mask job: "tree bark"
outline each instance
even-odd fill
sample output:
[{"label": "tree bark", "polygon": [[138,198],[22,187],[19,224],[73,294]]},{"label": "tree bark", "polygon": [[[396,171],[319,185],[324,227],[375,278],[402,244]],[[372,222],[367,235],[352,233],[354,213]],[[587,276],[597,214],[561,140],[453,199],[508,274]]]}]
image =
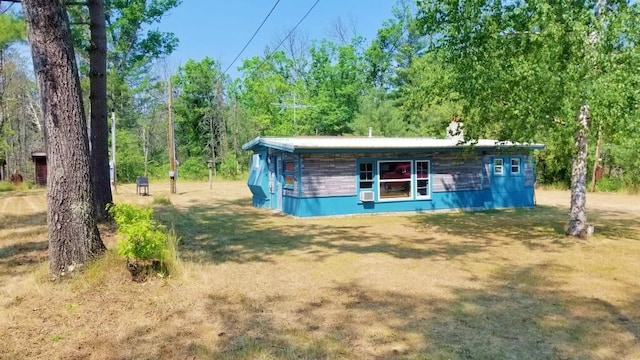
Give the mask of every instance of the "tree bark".
[{"label": "tree bark", "polygon": [[80,85],[67,15],[61,0],[23,0],[23,9],[26,22],[28,39],[31,47],[35,75],[39,89],[44,119],[48,161],[47,217],[49,244],[50,270],[53,276],[63,275],[86,263],[92,258],[102,253],[105,249],[96,225],[90,172],[88,138]]},{"label": "tree bark", "polygon": [[98,219],[108,219],[108,213],[106,209],[107,204],[112,203],[113,199],[110,183],[110,175],[108,145],[108,126],[107,119],[108,115],[107,104],[107,48],[105,4],[104,0],[87,0],[90,19],[91,44],[89,49],[90,63],[90,113],[91,168],[94,192],[93,201]]},{"label": "tree bark", "polygon": [[588,133],[589,119],[590,114],[588,105],[582,105],[577,119],[578,125],[575,135],[576,152],[573,158],[572,166],[571,189],[571,197],[570,218],[567,231],[567,235],[584,238],[588,235],[587,226],[586,199],[587,158]]}]

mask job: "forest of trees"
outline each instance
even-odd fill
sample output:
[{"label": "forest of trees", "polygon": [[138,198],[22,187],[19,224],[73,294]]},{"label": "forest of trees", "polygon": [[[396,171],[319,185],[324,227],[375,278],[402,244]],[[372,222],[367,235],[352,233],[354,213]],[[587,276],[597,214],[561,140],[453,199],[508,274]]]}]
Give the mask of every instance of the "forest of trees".
[{"label": "forest of trees", "polygon": [[[23,12],[4,9],[0,14],[0,160],[5,160],[10,172],[20,172],[30,179],[30,152],[47,148],[50,169],[47,195],[51,272],[59,275],[105,250],[95,223],[105,217],[105,205],[112,201],[108,177],[108,113],[116,120],[116,167],[118,181],[130,182],[140,175],[161,178],[169,172],[167,145],[175,140],[181,179],[205,179],[209,160],[218,176],[238,178],[244,174],[248,160],[240,145],[257,136],[366,135],[370,128],[376,136],[443,137],[450,120],[462,121],[467,140],[482,138],[544,143],[548,148],[536,154],[538,183],[570,185],[572,197],[568,235],[584,236],[586,229],[585,187],[588,174],[601,165],[605,172],[599,188],[637,190],[640,186],[640,121],[640,6],[634,1],[555,2],[532,0],[524,2],[437,0],[397,0],[390,18],[382,24],[373,40],[361,37],[356,28],[337,19],[327,38],[310,40],[295,31],[264,49],[264,55],[248,58],[238,67],[239,77],[232,78],[222,64],[210,58],[187,61],[173,73],[165,61],[180,43],[173,34],[151,29],[168,11],[180,5],[181,0],[89,0],[85,3],[39,0],[22,0]],[[29,39],[33,68],[16,46]],[[169,119],[175,117],[174,131],[169,131]]]},{"label": "forest of trees", "polygon": [[[208,159],[214,159],[217,176],[240,178],[248,161],[240,146],[257,135],[366,135],[370,126],[376,136],[442,136],[452,118],[463,120],[467,136],[542,142],[548,147],[536,155],[538,183],[570,184],[576,118],[580,102],[588,103],[590,111],[589,143],[595,145],[598,135],[602,137],[601,161],[606,174],[600,185],[605,190],[639,187],[640,177],[638,104],[640,84],[637,5],[631,2],[557,3],[555,7],[544,1],[516,2],[508,6],[491,0],[482,5],[449,1],[422,1],[398,0],[393,9],[393,16],[381,25],[375,38],[367,40],[358,34],[356,28],[337,19],[326,38],[310,40],[298,32],[265,47],[263,55],[245,59],[239,66],[239,77],[233,78],[224,71],[225,65],[210,58],[186,61],[173,74],[165,59],[180,44],[173,34],[148,30],[181,1],[147,0],[129,1],[107,0],[107,110],[117,118],[117,180],[129,183],[142,174],[157,178],[166,176],[169,167],[167,149],[167,94],[169,77],[173,86],[176,142],[181,179],[206,179]],[[23,15],[10,11],[0,16],[0,145],[0,158],[6,158],[9,171],[32,176],[30,152],[44,149],[43,125],[35,80],[27,60],[14,44],[25,42]],[[89,115],[90,33],[88,24],[91,14],[86,7],[66,6],[73,25],[72,32],[87,111]],[[589,172],[594,168],[595,146],[589,146]],[[589,36],[598,32],[598,42],[587,46]],[[596,5],[602,3],[601,18],[596,20]]]}]

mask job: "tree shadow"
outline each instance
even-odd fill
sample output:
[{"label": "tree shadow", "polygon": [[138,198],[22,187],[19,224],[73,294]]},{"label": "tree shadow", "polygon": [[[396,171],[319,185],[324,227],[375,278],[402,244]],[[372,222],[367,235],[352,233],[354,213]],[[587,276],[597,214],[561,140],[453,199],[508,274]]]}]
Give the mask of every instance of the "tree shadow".
[{"label": "tree shadow", "polygon": [[47,214],[45,210],[41,212],[39,212],[26,215],[21,215],[3,214],[0,223],[3,229],[16,229],[24,227],[41,225],[46,226],[46,218]]},{"label": "tree shadow", "polygon": [[332,224],[325,219],[316,221],[295,218],[254,208],[248,198],[229,201],[223,201],[212,204],[193,203],[186,207],[166,206],[157,207],[155,211],[159,221],[169,227],[173,227],[180,238],[179,247],[183,259],[194,261],[206,261],[215,263],[230,262],[273,261],[272,256],[295,250],[304,250],[311,261],[321,261],[340,253],[375,254],[384,254],[401,259],[419,259],[423,258],[446,259],[470,253],[484,251],[484,245],[471,242],[461,242],[455,243],[437,239],[428,234],[421,234],[414,231],[406,234],[401,232],[391,233],[384,233],[374,220],[365,221],[354,220],[353,224]]},{"label": "tree shadow", "polygon": [[[565,233],[568,216],[568,209],[552,206],[537,206],[533,208],[525,208],[466,212],[421,214],[412,218],[418,226],[422,226],[425,232],[439,232],[465,239],[474,239],[489,246],[509,243],[515,240],[533,250],[558,251],[573,244],[572,240],[566,237]],[[608,238],[624,238],[640,240],[640,220],[629,217],[629,214],[598,210],[593,210],[589,212],[591,222],[595,222],[597,236]]]},{"label": "tree shadow", "polygon": [[419,295],[364,286],[357,282],[339,283],[327,291],[330,296],[304,303],[292,311],[283,310],[281,303],[291,299],[271,296],[250,298],[246,296],[235,298],[212,294],[202,320],[218,324],[220,341],[208,352],[212,357],[235,358],[366,358],[389,359],[417,358],[476,359],[544,359],[593,358],[608,354],[612,357],[624,358],[633,355],[639,341],[640,314],[629,306],[620,308],[602,299],[587,297],[563,290],[561,282],[549,279],[552,274],[567,271],[562,267],[550,264],[519,267],[505,267],[485,283],[475,287],[449,287],[448,294],[436,293]]}]

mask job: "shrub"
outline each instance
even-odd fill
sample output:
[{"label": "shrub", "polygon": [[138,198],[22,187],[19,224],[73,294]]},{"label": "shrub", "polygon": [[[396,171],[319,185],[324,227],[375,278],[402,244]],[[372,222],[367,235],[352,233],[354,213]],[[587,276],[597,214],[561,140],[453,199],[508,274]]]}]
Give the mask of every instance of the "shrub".
[{"label": "shrub", "polygon": [[156,224],[152,217],[153,209],[131,204],[113,204],[107,209],[118,225],[118,242],[117,249],[119,254],[128,260],[142,261],[157,260],[163,263],[168,255],[167,240],[167,236],[162,225]]}]

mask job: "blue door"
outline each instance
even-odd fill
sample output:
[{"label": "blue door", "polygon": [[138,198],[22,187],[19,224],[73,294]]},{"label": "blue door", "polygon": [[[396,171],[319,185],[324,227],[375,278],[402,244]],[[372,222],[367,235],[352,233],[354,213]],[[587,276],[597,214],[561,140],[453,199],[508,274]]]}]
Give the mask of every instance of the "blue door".
[{"label": "blue door", "polygon": [[275,160],[274,193],[275,196],[274,201],[274,208],[278,210],[282,210],[283,188],[284,179],[283,172],[283,162],[281,156],[276,156]]}]

